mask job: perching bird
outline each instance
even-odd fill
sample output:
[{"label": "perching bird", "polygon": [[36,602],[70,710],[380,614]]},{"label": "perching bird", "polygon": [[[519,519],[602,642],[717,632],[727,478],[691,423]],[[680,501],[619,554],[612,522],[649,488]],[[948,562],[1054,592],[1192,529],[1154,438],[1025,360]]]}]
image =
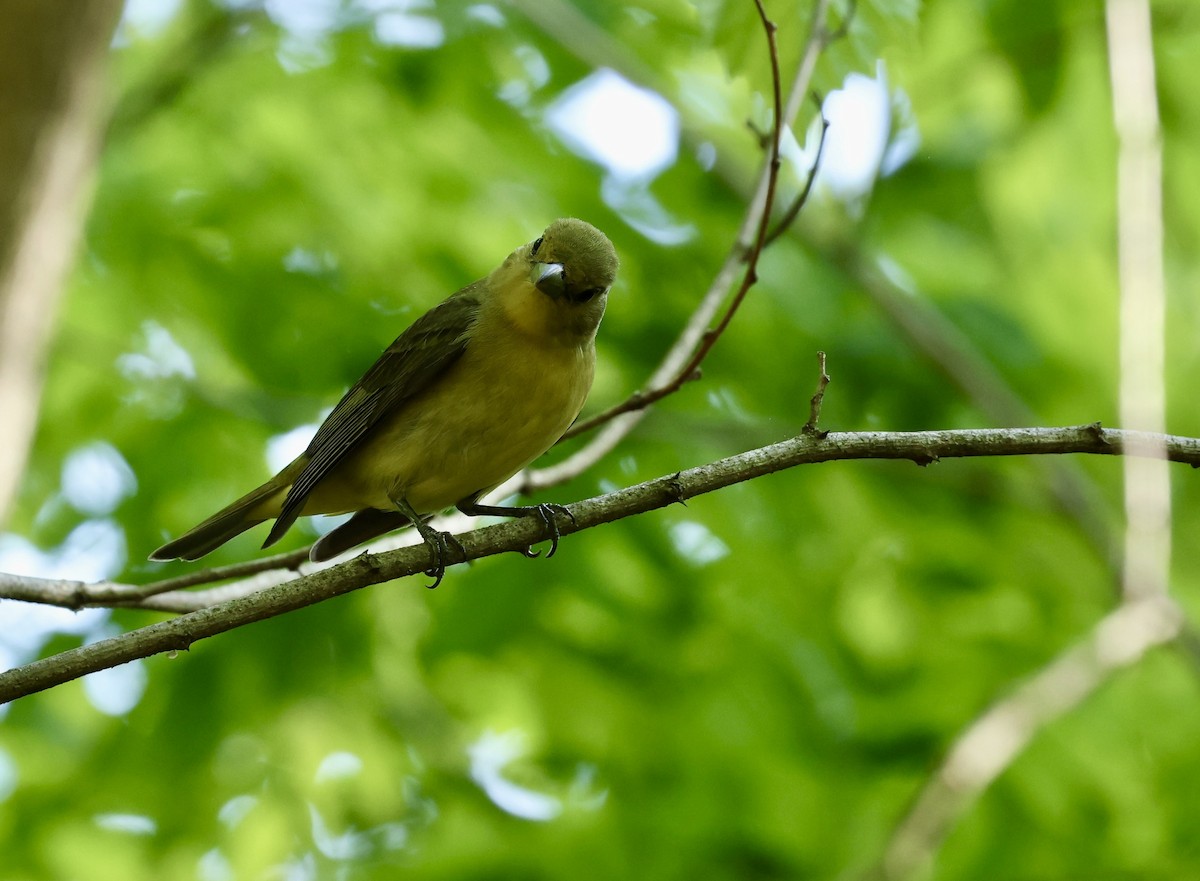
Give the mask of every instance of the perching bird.
[{"label": "perching bird", "polygon": [[262,547],[276,543],[300,515],[355,513],[313,545],[311,560],[326,560],[357,544],[404,526],[415,526],[432,550],[434,586],[442,579],[449,536],[428,525],[429,517],[453,506],[470,515],[539,516],[556,539],[555,505],[504,507],[479,505],[477,500],[537,458],[558,440],[579,414],[593,381],[596,334],[619,263],[613,246],[603,233],[580,219],[559,219],[538,238],[514,251],[488,276],[465,287],[417,319],[389,347],[328,415],[306,450],[270,480],[152,553],[150,560],[197,559],[260,522],[276,520]]}]

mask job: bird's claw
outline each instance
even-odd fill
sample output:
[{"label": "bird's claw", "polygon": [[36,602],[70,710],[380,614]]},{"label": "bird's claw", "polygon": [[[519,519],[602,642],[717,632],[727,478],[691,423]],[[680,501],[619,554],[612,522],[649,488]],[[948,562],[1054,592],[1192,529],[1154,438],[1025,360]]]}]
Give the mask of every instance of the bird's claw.
[{"label": "bird's claw", "polygon": [[454,546],[461,555],[465,556],[465,549],[455,536],[448,532],[430,529],[423,532],[424,542],[430,547],[433,563],[428,569],[424,570],[424,574],[434,578],[433,583],[426,586],[431,590],[437,588],[443,580],[445,574],[447,553],[450,545]]},{"label": "bird's claw", "polygon": [[[574,525],[575,519],[571,512],[564,506],[556,503],[542,503],[534,506],[534,513],[539,518],[550,534],[551,547],[546,554],[547,559],[553,556],[557,550],[561,532],[557,522],[556,515],[565,515]],[[521,552],[528,558],[540,557],[540,552],[528,547]]]}]

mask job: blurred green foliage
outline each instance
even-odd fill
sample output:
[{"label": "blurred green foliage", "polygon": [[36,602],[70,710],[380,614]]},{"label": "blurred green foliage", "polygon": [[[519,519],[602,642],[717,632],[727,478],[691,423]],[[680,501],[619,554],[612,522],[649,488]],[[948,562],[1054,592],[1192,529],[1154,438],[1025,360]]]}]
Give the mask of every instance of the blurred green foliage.
[{"label": "blurred green foliage", "polygon": [[[1085,633],[1113,605],[1121,461],[1107,459],[1068,464],[1089,487],[1097,538],[1049,490],[1062,462],[958,460],[923,469],[896,462],[846,462],[801,468],[567,539],[553,561],[503,557],[456,569],[433,594],[417,580],[387,584],[215,638],[178,657],[149,659],[144,693],[128,712],[100,713],[77,682],[16,703],[0,723],[0,874],[6,879],[719,879],[848,877],[872,864],[946,746],[978,713]],[[62,468],[73,452],[102,441],[128,462],[137,484],[107,516],[124,541],[106,575],[138,583],[183,569],[142,562],[151,549],[268,476],[267,442],[319,417],[407,322],[562,215],[582,216],[607,231],[624,261],[599,341],[601,366],[589,409],[612,404],[644,383],[732,243],[761,153],[746,120],[767,124],[768,62],[752,3],[735,0],[487,4],[293,4],[336,14],[308,33],[277,4],[189,2],[159,31],[126,25],[114,50],[114,112],[82,253],[60,318],[35,450],[12,529],[49,553],[95,513],[64,496]],[[807,420],[818,348],[830,353],[823,426],[837,430],[950,428],[996,424],[995,402],[971,397],[878,307],[856,266],[885,262],[913,308],[936,308],[1024,400],[1038,425],[1116,421],[1115,159],[1101,3],[862,1],[848,35],[824,54],[813,86],[826,95],[854,72],[875,76],[878,57],[921,137],[910,158],[849,207],[820,190],[795,230],[764,255],[759,284],[705,366],[704,379],[658,405],[616,453],[546,498],[571,501],[790,436]],[[933,873],[936,879],[1186,878],[1200,874],[1200,677],[1182,653],[1164,649],[1124,674],[1035,741],[951,833]],[[1169,431],[1200,435],[1193,385],[1199,361],[1200,105],[1193,99],[1200,11],[1190,0],[1153,4],[1164,127],[1169,318]],[[599,63],[656,90],[681,113],[679,155],[655,179],[625,182],[563,145],[545,114]],[[1174,590],[1191,612],[1200,611],[1200,483],[1176,468]],[[810,7],[769,0],[786,78],[800,57]],[[257,533],[220,549],[212,563],[254,557]],[[121,629],[153,622],[151,613],[118,612]],[[783,202],[802,176],[787,166]]]}]

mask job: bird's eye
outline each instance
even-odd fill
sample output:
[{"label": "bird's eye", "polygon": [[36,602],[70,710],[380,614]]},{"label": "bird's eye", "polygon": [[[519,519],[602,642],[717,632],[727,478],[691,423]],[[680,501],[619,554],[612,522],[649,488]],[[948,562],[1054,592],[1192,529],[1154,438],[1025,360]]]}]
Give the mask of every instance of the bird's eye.
[{"label": "bird's eye", "polygon": [[536,256],[543,242],[543,237],[539,237],[533,244],[531,254]]},{"label": "bird's eye", "polygon": [[585,290],[580,293],[576,299],[580,302],[586,302],[595,297],[604,291],[604,288],[600,287],[594,287]]}]

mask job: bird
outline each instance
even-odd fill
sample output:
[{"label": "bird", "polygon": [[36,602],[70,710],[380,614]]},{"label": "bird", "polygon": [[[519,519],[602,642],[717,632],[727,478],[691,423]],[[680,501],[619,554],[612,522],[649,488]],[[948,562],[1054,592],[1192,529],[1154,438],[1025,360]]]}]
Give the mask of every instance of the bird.
[{"label": "bird", "polygon": [[433,588],[443,580],[449,546],[458,540],[428,524],[432,516],[452,508],[473,516],[539,517],[550,533],[552,556],[559,536],[556,516],[570,513],[560,505],[503,506],[479,504],[481,498],[551,448],[577,418],[593,383],[596,356],[595,339],[620,262],[606,234],[582,219],[555,219],[538,238],[515,249],[492,273],[462,288],[411,323],[345,394],[317,430],[307,449],[269,480],[150,554],[151,561],[197,560],[253,526],[275,519],[262,548],[277,543],[301,515],[351,513],[351,518],[320,538],[310,549],[310,560],[321,561],[400,527],[415,527],[431,551]]}]

